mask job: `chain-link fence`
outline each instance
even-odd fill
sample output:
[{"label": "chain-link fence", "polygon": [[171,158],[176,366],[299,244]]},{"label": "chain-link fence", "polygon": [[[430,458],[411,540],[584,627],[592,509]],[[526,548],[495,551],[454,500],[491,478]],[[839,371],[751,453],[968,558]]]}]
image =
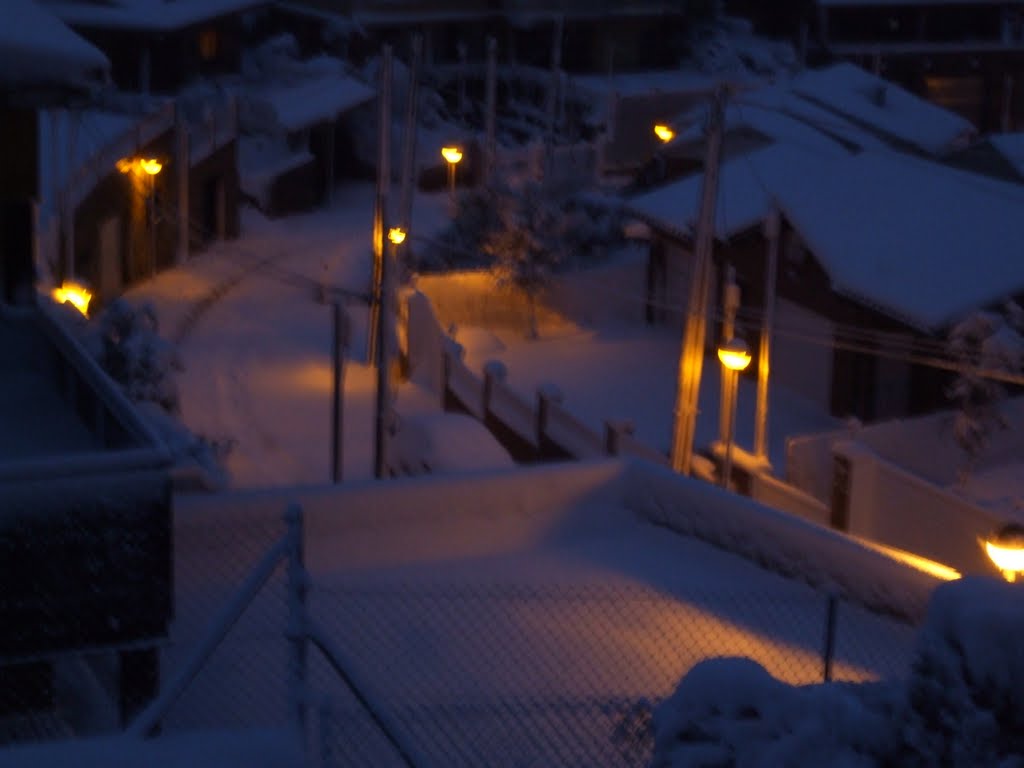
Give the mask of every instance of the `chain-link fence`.
[{"label": "chain-link fence", "polygon": [[[644,766],[651,760],[653,711],[697,662],[717,656],[749,656],[786,683],[804,684],[822,681],[828,663],[834,680],[861,681],[906,673],[915,629],[841,601],[832,616],[834,643],[827,642],[830,597],[777,576],[675,583],[638,577],[628,569],[552,563],[568,557],[558,551],[531,557],[393,567],[314,562],[304,605],[309,642],[304,691],[311,766]],[[164,692],[176,683],[201,648],[214,638],[217,647],[159,720],[165,734],[196,729],[289,727],[295,669],[288,666],[292,645],[287,562],[282,561],[236,622],[230,608],[258,565],[286,532],[282,521],[241,509],[236,514],[180,515],[175,527],[175,619],[161,659]],[[218,624],[230,628],[225,634],[210,630]]]},{"label": "chain-link fence", "polygon": [[[378,710],[395,744],[389,744],[370,728],[370,718],[351,702],[331,712],[323,745],[331,765],[403,765],[400,749],[417,765],[474,766],[640,766],[648,764],[652,743],[651,716],[656,705],[698,661],[717,656],[745,656],[760,662],[772,675],[796,685],[822,681],[824,673],[828,598],[809,591],[797,596],[762,593],[756,589],[678,596],[639,584],[602,584],[430,583],[353,579],[314,588],[309,608],[333,639],[342,662],[366,699]],[[859,681],[905,672],[913,630],[843,603],[836,614],[832,679]],[[312,684],[325,694],[338,695],[326,671],[314,666]]]}]

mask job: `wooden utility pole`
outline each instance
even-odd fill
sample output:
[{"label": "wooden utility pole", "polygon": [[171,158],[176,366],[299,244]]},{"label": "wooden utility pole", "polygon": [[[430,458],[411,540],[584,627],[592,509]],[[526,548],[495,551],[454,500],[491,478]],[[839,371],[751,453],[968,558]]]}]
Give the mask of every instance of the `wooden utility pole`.
[{"label": "wooden utility pole", "polygon": [[[723,294],[722,299],[723,317],[721,339],[721,343],[725,344],[732,340],[735,335],[735,319],[740,303],[740,290],[735,281],[735,271],[731,265],[727,269],[726,278],[723,282]],[[720,389],[719,439],[723,444],[730,439],[731,431],[731,422],[735,417],[730,411],[729,393],[731,376],[726,375],[724,370],[721,377]]]},{"label": "wooden utility pole", "polygon": [[375,478],[383,478],[386,456],[387,425],[390,400],[388,347],[390,343],[388,336],[390,306],[389,295],[390,271],[388,267],[389,255],[386,245],[387,225],[387,195],[390,171],[390,126],[392,49],[387,45],[383,47],[378,95],[379,139],[378,178],[375,211],[374,250],[375,259],[374,302],[371,325],[371,344],[367,353],[374,358],[377,370],[374,469]]},{"label": "wooden utility pole", "polygon": [[758,379],[755,422],[754,453],[760,459],[768,460],[767,433],[768,397],[768,385],[770,369],[770,348],[776,297],[777,268],[780,232],[780,216],[778,210],[773,207],[765,221],[764,230],[768,245],[767,251],[762,323],[758,359]]},{"label": "wooden utility pole", "polygon": [[384,239],[386,235],[383,224],[386,202],[390,178],[390,152],[391,68],[392,48],[388,44],[382,47],[381,61],[378,77],[378,146],[377,173],[372,240],[372,249],[374,264],[371,292],[372,300],[376,303],[368,324],[367,361],[372,361],[380,330],[379,323],[380,312],[381,274],[384,252]]},{"label": "wooden utility pole", "polygon": [[423,42],[421,34],[415,34],[412,40],[412,56],[409,70],[406,109],[403,142],[403,153],[401,174],[400,207],[399,220],[401,228],[408,234],[410,227],[414,180],[417,133],[418,84]]},{"label": "wooden utility pole", "polygon": [[344,430],[343,426],[344,410],[343,406],[344,388],[344,364],[350,339],[350,325],[348,316],[343,307],[339,298],[335,297],[332,303],[332,398],[331,447],[332,483],[338,484],[343,478]]},{"label": "wooden utility pole", "polygon": [[716,89],[711,105],[707,130],[707,143],[700,212],[696,230],[693,271],[691,277],[689,301],[679,360],[674,430],[670,456],[673,470],[688,475],[691,470],[694,437],[698,407],[698,399],[706,335],[706,323],[711,271],[719,170],[723,135],[724,109],[726,94],[724,85]]},{"label": "wooden utility pole", "polygon": [[496,110],[497,90],[496,86],[497,68],[497,40],[492,36],[487,38],[486,56],[485,111],[485,157],[484,178],[487,182],[491,181],[496,160]]}]

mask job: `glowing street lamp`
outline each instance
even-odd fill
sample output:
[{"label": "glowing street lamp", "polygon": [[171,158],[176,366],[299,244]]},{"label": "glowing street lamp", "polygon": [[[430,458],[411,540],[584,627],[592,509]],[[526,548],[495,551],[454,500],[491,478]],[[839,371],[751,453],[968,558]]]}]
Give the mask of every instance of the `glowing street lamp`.
[{"label": "glowing street lamp", "polygon": [[406,238],[406,232],[401,228],[397,227],[389,228],[388,237],[389,241],[396,246],[402,244]]},{"label": "glowing street lamp", "polygon": [[448,163],[449,171],[449,182],[450,192],[453,198],[455,194],[455,186],[456,176],[455,178],[456,167],[463,157],[463,154],[460,148],[456,146],[447,146],[442,148],[441,153],[444,160]]},{"label": "glowing street lamp", "polygon": [[51,293],[54,300],[61,304],[69,303],[84,316],[88,317],[88,309],[92,296],[91,292],[84,286],[75,282],[65,281],[61,286],[53,289]]},{"label": "glowing street lamp", "polygon": [[155,158],[123,158],[117,161],[116,166],[117,170],[123,173],[135,172],[141,175],[155,176],[161,172],[163,167],[162,162]]},{"label": "glowing street lamp", "polygon": [[663,124],[656,124],[653,128],[654,134],[664,143],[670,142],[675,136],[675,131],[667,125]]},{"label": "glowing street lamp", "polygon": [[737,401],[739,373],[748,367],[751,357],[747,344],[741,339],[734,337],[718,348],[718,356],[723,368],[723,376],[728,377],[727,397],[729,401],[727,405],[728,421],[726,433],[726,442],[720,483],[723,488],[727,488],[731,472],[732,456],[735,426],[735,417]]},{"label": "glowing street lamp", "polygon": [[1008,582],[1015,582],[1018,574],[1024,571],[1024,526],[1016,524],[1009,524],[1004,526],[983,542],[987,555]]}]

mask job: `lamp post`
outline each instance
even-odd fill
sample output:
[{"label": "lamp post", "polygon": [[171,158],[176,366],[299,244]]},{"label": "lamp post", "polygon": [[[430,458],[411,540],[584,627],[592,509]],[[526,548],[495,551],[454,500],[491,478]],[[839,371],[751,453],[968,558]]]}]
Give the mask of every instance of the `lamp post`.
[{"label": "lamp post", "polygon": [[739,373],[749,365],[751,358],[747,344],[741,339],[734,337],[718,348],[718,356],[723,368],[723,376],[727,378],[729,384],[726,391],[728,400],[728,420],[723,465],[720,479],[720,483],[723,488],[728,488],[729,478],[731,473],[732,455],[735,427],[735,418],[737,399]]},{"label": "lamp post", "polygon": [[1012,523],[1004,526],[983,542],[986,553],[1008,582],[1015,582],[1019,573],[1024,572],[1024,526]]},{"label": "lamp post", "polygon": [[441,153],[442,157],[448,164],[449,171],[448,175],[450,194],[453,201],[455,197],[456,167],[463,157],[463,154],[460,148],[456,146],[447,146],[442,148]]}]

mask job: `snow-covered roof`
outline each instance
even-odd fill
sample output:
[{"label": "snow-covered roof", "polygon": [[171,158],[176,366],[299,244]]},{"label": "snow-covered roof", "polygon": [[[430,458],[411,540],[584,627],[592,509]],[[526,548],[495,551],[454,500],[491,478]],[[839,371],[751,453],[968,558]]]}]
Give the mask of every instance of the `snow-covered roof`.
[{"label": "snow-covered roof", "polygon": [[58,190],[63,188],[73,173],[94,158],[117,138],[125,134],[140,119],[131,115],[93,110],[44,110],[39,113],[39,140],[40,213],[43,217],[54,211]]},{"label": "snow-covered roof", "polygon": [[965,145],[977,134],[974,126],[964,118],[932,104],[894,84],[851,64],[843,63],[818,70],[808,70],[793,78],[789,86],[794,92],[819,104],[857,123],[932,154],[942,154]]},{"label": "snow-covered roof", "polygon": [[286,86],[282,85],[253,91],[252,95],[255,99],[265,101],[275,110],[278,122],[288,131],[298,130],[324,120],[332,119],[350,109],[375,98],[375,89],[340,72],[336,74],[324,75],[312,80]]},{"label": "snow-covered roof", "polygon": [[1024,133],[1007,133],[1003,134],[995,134],[988,137],[989,141],[992,145],[1018,173],[1024,176]]},{"label": "snow-covered roof", "polygon": [[178,29],[222,16],[269,4],[270,0],[107,0],[102,4],[80,0],[44,0],[53,13],[69,24],[95,27],[158,30]]},{"label": "snow-covered roof", "polygon": [[0,89],[10,87],[62,87],[91,88],[103,83],[109,70],[109,62],[103,53],[75,33],[49,11],[30,0],[3,0],[4,22],[0,27]]},{"label": "snow-covered roof", "polygon": [[1024,191],[1019,187],[894,152],[865,152],[802,168],[802,181],[774,188],[781,209],[830,276],[834,289],[870,304],[921,329],[934,331],[974,310],[1024,289],[1024,262],[1020,257],[1020,244],[1024,242]]},{"label": "snow-covered roof", "polygon": [[[779,189],[788,185],[802,184],[802,170],[813,166],[819,158],[833,157],[842,151],[834,149],[822,155],[781,143],[777,143],[729,160],[721,165],[715,223],[715,237],[724,240],[756,225],[765,218]],[[650,192],[633,197],[625,202],[625,209],[663,230],[685,237],[692,233],[699,214],[704,174],[698,173]]]}]

